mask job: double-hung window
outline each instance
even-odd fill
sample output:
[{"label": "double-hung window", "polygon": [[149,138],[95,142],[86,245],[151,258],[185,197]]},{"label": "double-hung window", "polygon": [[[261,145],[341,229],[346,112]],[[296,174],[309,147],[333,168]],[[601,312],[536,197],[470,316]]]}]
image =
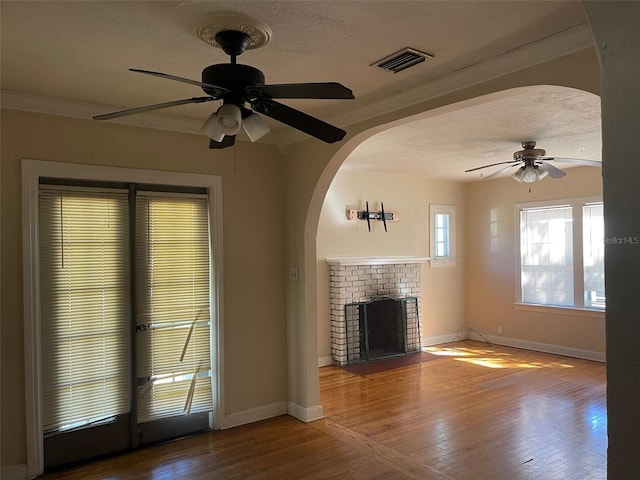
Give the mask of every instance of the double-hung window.
[{"label": "double-hung window", "polygon": [[573,200],[518,205],[520,261],[519,266],[519,302],[531,304],[578,308],[605,309],[604,272],[604,211],[602,202],[598,199],[571,199]]}]

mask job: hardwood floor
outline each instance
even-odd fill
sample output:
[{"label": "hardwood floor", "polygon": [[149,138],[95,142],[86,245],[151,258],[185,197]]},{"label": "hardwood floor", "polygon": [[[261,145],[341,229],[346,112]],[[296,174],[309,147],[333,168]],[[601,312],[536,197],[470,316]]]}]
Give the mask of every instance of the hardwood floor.
[{"label": "hardwood floor", "polygon": [[363,375],[335,367],[320,368],[320,390],[325,419],[306,424],[285,416],[228,430],[206,433],[46,475],[44,479],[122,480],[145,479],[400,479],[581,480],[606,478],[606,434],[605,365],[601,363],[467,341],[431,348],[436,359],[392,369]]}]

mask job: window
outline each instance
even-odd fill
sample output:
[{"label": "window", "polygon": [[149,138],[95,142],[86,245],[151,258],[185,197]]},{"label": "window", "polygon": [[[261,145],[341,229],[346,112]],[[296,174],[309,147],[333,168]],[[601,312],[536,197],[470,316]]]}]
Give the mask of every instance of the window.
[{"label": "window", "polygon": [[520,227],[519,300],[523,303],[580,308],[605,309],[604,274],[604,219],[602,202],[580,199],[576,200],[522,205],[517,205]]},{"label": "window", "polygon": [[455,206],[445,205],[439,205],[431,204],[430,209],[431,240],[430,243],[430,262],[431,266],[450,266],[455,265],[456,256],[455,245]]},{"label": "window", "polygon": [[604,259],[604,210],[602,202],[583,205],[583,250],[585,307],[605,309]]}]

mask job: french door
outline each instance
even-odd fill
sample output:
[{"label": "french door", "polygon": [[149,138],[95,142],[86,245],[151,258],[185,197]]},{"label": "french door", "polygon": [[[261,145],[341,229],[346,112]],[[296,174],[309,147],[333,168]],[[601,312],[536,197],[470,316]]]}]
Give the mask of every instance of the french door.
[{"label": "french door", "polygon": [[55,466],[209,428],[211,424],[212,400],[210,289],[210,244],[208,202],[204,193],[155,192],[150,186],[75,186],[42,184],[40,190],[41,378],[45,467]]}]

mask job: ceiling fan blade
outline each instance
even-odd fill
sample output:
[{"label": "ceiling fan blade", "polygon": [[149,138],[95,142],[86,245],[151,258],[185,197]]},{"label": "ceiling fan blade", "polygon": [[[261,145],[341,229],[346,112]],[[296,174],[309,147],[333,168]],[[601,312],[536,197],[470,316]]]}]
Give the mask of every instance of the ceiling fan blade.
[{"label": "ceiling fan blade", "polygon": [[161,109],[187,104],[196,103],[201,103],[215,100],[215,98],[210,96],[204,97],[196,97],[150,105],[113,112],[101,115],[98,115],[91,117],[95,120],[107,120],[121,117]]},{"label": "ceiling fan blade", "polygon": [[514,165],[508,165],[487,176],[482,178],[482,180],[488,180],[496,177],[506,170],[517,165],[513,164]]},{"label": "ceiling fan blade", "polygon": [[485,165],[466,170],[465,169],[465,173],[470,172],[476,171],[482,169],[494,166],[506,164],[510,164],[514,165],[523,161],[519,159],[520,160],[515,160],[499,162]]},{"label": "ceiling fan blade", "polygon": [[235,141],[235,135],[229,135],[224,137],[222,141],[218,142],[212,139],[210,139],[209,148],[212,149],[222,149],[230,147],[234,145]]},{"label": "ceiling fan blade", "polygon": [[252,108],[256,111],[299,130],[328,143],[333,143],[342,140],[346,133],[345,131],[300,111],[280,103],[268,98],[260,98],[252,103]]},{"label": "ceiling fan blade", "polygon": [[265,94],[271,98],[308,99],[353,99],[354,95],[350,89],[336,82],[319,82],[316,83],[278,84],[250,87],[246,88],[246,92],[249,97],[253,96],[254,89],[261,93],[254,97],[257,97],[261,94]]},{"label": "ceiling fan blade", "polygon": [[549,161],[555,161],[563,163],[570,163],[584,165],[589,166],[602,167],[602,162],[598,161],[583,159],[572,158],[560,157],[550,157],[543,159]]},{"label": "ceiling fan blade", "polygon": [[537,164],[538,168],[548,173],[550,177],[555,178],[560,178],[565,177],[566,173],[556,167],[545,161],[540,162],[542,163]]},{"label": "ceiling fan blade", "polygon": [[150,71],[139,69],[132,69],[128,69],[133,72],[164,78],[201,87],[210,90],[214,90],[216,93],[215,97],[218,98],[231,91],[229,89],[211,84],[205,83],[198,81],[176,76],[163,73]]}]

